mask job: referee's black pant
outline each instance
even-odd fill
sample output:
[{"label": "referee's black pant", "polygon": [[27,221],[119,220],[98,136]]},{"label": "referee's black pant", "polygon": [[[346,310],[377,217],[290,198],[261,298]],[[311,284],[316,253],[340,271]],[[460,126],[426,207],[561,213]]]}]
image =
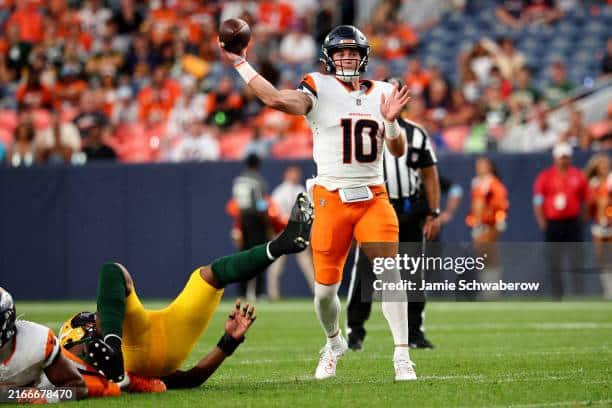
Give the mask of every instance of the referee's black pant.
[{"label": "referee's black pant", "polygon": [[[372,284],[375,276],[372,270],[372,266],[368,258],[361,249],[357,246],[355,262],[351,272],[351,277],[348,297],[347,314],[347,325],[350,331],[361,337],[365,336],[365,330],[364,325],[370,314],[372,306],[372,302],[362,298],[362,287],[372,288]],[[424,216],[420,216],[403,214],[398,214],[399,224],[399,241],[421,243],[423,238],[423,232]],[[409,301],[408,308],[409,336],[410,340],[416,339],[423,335],[423,331],[422,327],[425,307],[425,294],[421,293],[419,297],[423,301]]]},{"label": "referee's black pant", "polygon": [[583,247],[578,243],[583,241],[583,230],[582,223],[579,217],[562,220],[547,220],[547,226],[544,233],[547,244],[545,252],[548,280],[551,290],[552,295],[554,299],[561,299],[564,294],[565,290],[563,282],[563,270],[562,265],[564,258],[568,260],[570,270],[573,282],[574,290],[577,294],[583,293],[584,285],[584,274],[580,273],[584,269],[583,261],[585,257],[583,253]]}]

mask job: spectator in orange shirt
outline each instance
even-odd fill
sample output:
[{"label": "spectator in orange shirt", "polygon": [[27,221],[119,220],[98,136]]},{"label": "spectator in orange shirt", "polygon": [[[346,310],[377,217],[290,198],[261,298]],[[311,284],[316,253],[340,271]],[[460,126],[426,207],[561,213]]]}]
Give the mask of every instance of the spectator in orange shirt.
[{"label": "spectator in orange shirt", "polygon": [[21,0],[16,2],[16,9],[7,21],[6,26],[7,28],[13,25],[16,25],[20,27],[20,37],[23,42],[36,43],[42,41],[44,32],[43,27],[43,16],[39,11],[35,3],[30,0]]},{"label": "spectator in orange shirt", "polygon": [[26,82],[19,87],[16,92],[16,97],[20,110],[43,109],[50,109],[52,105],[52,92],[40,82],[40,72],[32,70],[29,71]]},{"label": "spectator in orange shirt", "polygon": [[148,17],[145,21],[142,27],[142,32],[148,32],[152,43],[156,46],[168,41],[172,41],[172,33],[174,28],[177,24],[178,18],[176,10],[173,8],[169,7],[169,0],[162,0],[158,3],[158,7],[151,9]]},{"label": "spectator in orange shirt", "polygon": [[267,30],[280,35],[286,31],[293,20],[294,14],[293,7],[288,3],[282,0],[261,0],[259,3],[258,16],[258,20]]},{"label": "spectator in orange shirt", "polygon": [[54,89],[54,104],[56,108],[64,104],[73,106],[77,106],[79,102],[82,93],[87,89],[88,85],[80,76],[81,72],[81,68],[79,64],[69,63],[65,63],[60,72],[60,77]]},{"label": "spectator in orange shirt", "polygon": [[181,93],[179,84],[168,76],[167,69],[163,66],[157,66],[153,72],[151,85],[143,88],[138,95],[138,99],[140,106],[139,118],[144,121],[148,118],[149,114],[154,111],[160,111],[166,120],[176,101]]},{"label": "spectator in orange shirt", "polygon": [[416,46],[418,42],[418,38],[416,34],[408,24],[404,24],[396,20],[392,20],[385,23],[385,33],[382,50],[382,57],[388,60],[391,60],[404,57],[410,53]]},{"label": "spectator in orange shirt", "polygon": [[413,95],[420,94],[424,92],[428,85],[431,77],[428,71],[423,68],[421,62],[418,58],[414,58],[409,61],[407,70],[404,77],[406,85],[409,86]]}]

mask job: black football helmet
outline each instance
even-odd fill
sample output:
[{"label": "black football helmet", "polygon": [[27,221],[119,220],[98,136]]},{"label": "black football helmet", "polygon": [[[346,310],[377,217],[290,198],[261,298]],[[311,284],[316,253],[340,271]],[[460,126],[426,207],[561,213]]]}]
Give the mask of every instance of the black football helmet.
[{"label": "black football helmet", "polygon": [[[362,73],[366,71],[370,52],[370,46],[366,37],[359,29],[351,25],[341,25],[336,27],[326,36],[322,46],[322,56],[321,60],[324,64],[325,68],[328,73],[334,74],[342,80],[350,80],[354,77],[358,77]],[[360,59],[358,63],[356,72],[347,72],[341,67],[337,67],[332,57],[334,52],[347,48],[352,48],[357,49],[360,55]]]},{"label": "black football helmet", "polygon": [[9,292],[0,287],[0,347],[2,347],[10,341],[16,335],[16,312],[14,302]]}]

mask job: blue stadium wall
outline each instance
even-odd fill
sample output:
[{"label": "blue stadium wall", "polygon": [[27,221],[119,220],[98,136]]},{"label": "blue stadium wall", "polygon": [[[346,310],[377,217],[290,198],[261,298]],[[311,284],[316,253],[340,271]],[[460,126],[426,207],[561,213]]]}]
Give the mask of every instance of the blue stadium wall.
[{"label": "blue stadium wall", "polygon": [[[224,162],[218,163],[157,164],[153,165],[118,165],[94,164],[83,167],[59,167],[0,169],[0,285],[8,289],[19,299],[60,299],[93,298],[96,288],[96,276],[99,266],[106,261],[115,260],[126,265],[134,277],[140,296],[151,298],[167,298],[175,296],[183,286],[190,272],[213,259],[234,251],[229,235],[231,220],[225,213],[225,205],[230,196],[232,179],[242,171],[242,163]],[[501,154],[492,156],[509,191],[511,202],[508,227],[502,238],[507,241],[536,241],[542,238],[535,224],[531,207],[532,184],[538,172],[551,164],[550,154],[507,155]],[[449,241],[469,241],[470,237],[464,221],[468,206],[475,156],[441,156],[439,165],[441,173],[464,187],[464,199],[456,217],[444,230],[443,239]],[[313,162],[266,161],[263,165],[263,173],[272,188],[281,181],[283,170],[288,164],[298,164],[307,176],[316,172]],[[283,292],[288,296],[308,296],[305,282],[295,263],[290,261],[283,277]],[[579,153],[574,160],[581,167],[588,157]]]}]

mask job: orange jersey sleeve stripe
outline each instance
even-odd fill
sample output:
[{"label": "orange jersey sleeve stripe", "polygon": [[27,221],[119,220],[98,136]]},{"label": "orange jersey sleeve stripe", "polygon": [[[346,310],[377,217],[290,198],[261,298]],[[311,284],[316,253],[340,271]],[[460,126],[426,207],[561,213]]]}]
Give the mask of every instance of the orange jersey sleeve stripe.
[{"label": "orange jersey sleeve stripe", "polygon": [[307,74],[308,75],[305,75],[300,85],[304,87],[314,94],[316,97],[317,95],[317,89],[316,84],[314,80],[311,75]]},{"label": "orange jersey sleeve stripe", "polygon": [[45,348],[44,359],[45,361],[49,361],[52,357],[52,356],[55,350],[56,352],[57,339],[51,329],[49,329],[48,332]]}]

